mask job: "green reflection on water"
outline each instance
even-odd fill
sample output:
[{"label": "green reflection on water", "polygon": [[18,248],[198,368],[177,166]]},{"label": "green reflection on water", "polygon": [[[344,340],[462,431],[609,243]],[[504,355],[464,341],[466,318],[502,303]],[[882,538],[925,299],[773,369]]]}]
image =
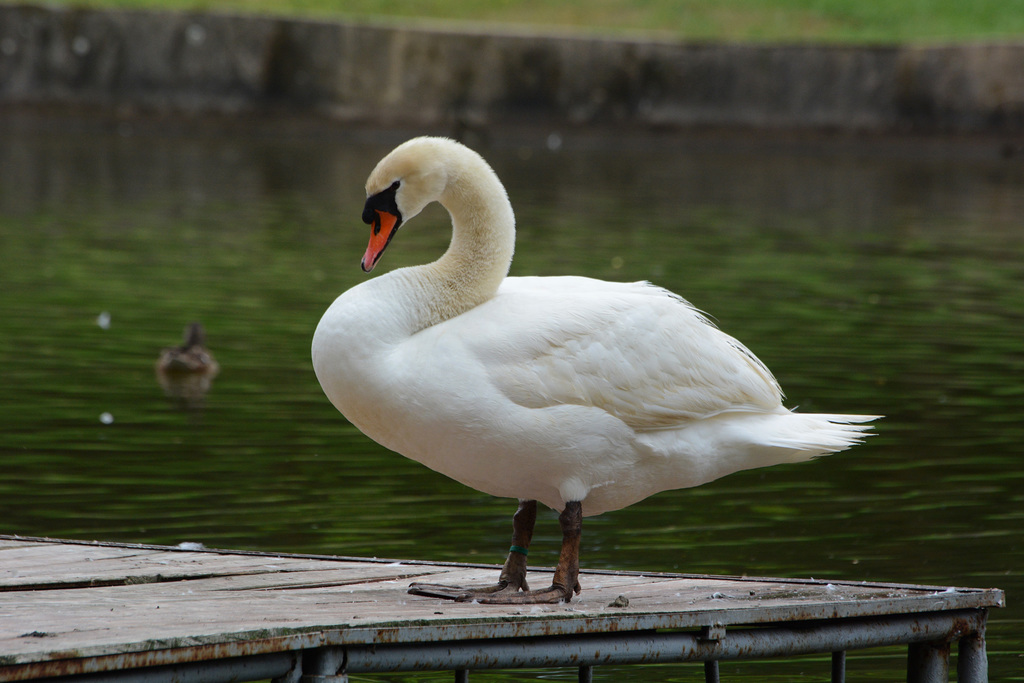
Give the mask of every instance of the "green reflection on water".
[{"label": "green reflection on water", "polygon": [[[582,563],[590,567],[1000,586],[1008,591],[1011,607],[995,614],[989,637],[993,679],[1016,680],[1024,633],[1013,595],[1024,586],[1024,468],[1022,461],[1024,258],[1024,167],[978,143],[805,141],[680,138],[611,140],[569,137],[558,153],[543,148],[543,136],[519,132],[483,149],[507,183],[520,223],[514,274],[575,273],[620,280],[651,279],[682,294],[758,352],[802,410],[886,414],[868,445],[814,463],[741,473],[694,490],[665,493],[626,510],[587,520]],[[398,137],[323,130],[226,129],[82,126],[78,131],[15,119],[0,126],[1,373],[4,387],[0,531],[10,533],[292,551],[501,562],[514,502],[488,498],[383,450],[357,433],[328,405],[308,361],[311,332],[332,298],[365,277],[358,268],[367,233],[360,221],[363,176]],[[187,407],[163,394],[152,367],[160,348],[176,343],[190,320],[201,320],[222,370],[201,406]],[[385,258],[384,269],[433,259],[447,245],[447,218],[433,209],[408,226]],[[733,665],[729,680],[817,680],[828,667],[803,658],[789,663]],[[851,670],[890,679],[904,666],[903,653],[881,652],[851,663]],[[554,564],[558,539],[554,512],[540,519],[532,560]],[[698,669],[652,669],[645,680],[693,680]]]}]

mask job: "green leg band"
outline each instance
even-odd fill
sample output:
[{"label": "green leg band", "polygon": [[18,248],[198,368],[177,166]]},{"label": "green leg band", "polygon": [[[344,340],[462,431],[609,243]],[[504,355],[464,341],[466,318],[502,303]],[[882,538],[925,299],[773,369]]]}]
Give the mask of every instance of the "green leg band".
[{"label": "green leg band", "polygon": [[510,552],[513,552],[521,554],[525,556],[528,555],[528,550],[527,548],[515,545],[510,546]]}]

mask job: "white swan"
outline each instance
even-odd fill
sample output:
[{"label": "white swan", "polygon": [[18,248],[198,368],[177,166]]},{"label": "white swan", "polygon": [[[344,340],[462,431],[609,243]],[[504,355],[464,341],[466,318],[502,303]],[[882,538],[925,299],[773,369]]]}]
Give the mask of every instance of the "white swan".
[{"label": "white swan", "polygon": [[[345,417],[376,442],[480,491],[521,501],[513,525],[513,543],[498,585],[478,590],[414,584],[410,592],[486,602],[567,602],[577,591],[580,517],[622,508],[664,490],[696,486],[740,470],[803,460],[838,451],[860,442],[872,416],[797,414],[782,407],[782,391],[769,370],[741,343],[722,332],[682,298],[648,283],[614,283],[580,277],[506,277],[514,249],[514,216],[503,185],[482,157],[455,141],[421,137],[402,144],[383,159],[369,176],[363,220],[373,229],[361,266],[369,272],[401,226],[434,200],[440,202],[452,216],[453,234],[448,252],[431,264],[399,269],[351,288],[336,299],[319,323],[311,343],[314,369],[325,394]],[[529,591],[526,582],[526,557],[538,501],[562,512],[563,547],[551,588]]]}]

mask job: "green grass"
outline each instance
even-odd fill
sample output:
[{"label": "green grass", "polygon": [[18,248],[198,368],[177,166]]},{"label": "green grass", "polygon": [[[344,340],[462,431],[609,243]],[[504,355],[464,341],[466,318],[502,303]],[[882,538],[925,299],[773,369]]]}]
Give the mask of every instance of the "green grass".
[{"label": "green grass", "polygon": [[51,0],[50,4],[98,7],[155,8],[272,14],[303,17],[397,21],[473,22],[506,27],[558,32],[567,30],[617,34],[644,34],[683,39],[767,42],[813,42],[868,43],[907,42],[926,43],[1024,39],[1024,0],[569,0],[555,3],[548,0],[422,0],[414,3],[395,0],[152,0]]}]

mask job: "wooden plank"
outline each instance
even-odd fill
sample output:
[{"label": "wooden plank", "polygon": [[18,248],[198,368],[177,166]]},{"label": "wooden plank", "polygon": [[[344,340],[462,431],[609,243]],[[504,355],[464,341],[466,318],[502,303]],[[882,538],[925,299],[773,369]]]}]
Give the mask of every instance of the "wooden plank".
[{"label": "wooden plank", "polygon": [[[583,572],[584,593],[567,605],[507,606],[449,602],[409,595],[406,588],[412,579],[459,585],[486,584],[496,580],[497,567],[415,562],[394,562],[130,546],[106,546],[0,538],[0,681],[14,675],[17,665],[143,652],[165,653],[169,659],[190,648],[213,647],[234,654],[255,654],[330,644],[429,641],[680,628],[915,613],[1002,605],[1001,591],[844,582],[609,572]],[[550,580],[550,570],[531,571],[530,582],[541,586]],[[620,595],[629,600],[621,607]]]},{"label": "wooden plank", "polygon": [[[271,556],[235,555],[176,550],[132,549],[54,544],[37,544],[26,547],[0,549],[0,591],[33,588],[57,588],[62,586],[107,585],[184,580],[220,576],[300,573],[338,568],[338,561]],[[364,562],[358,564],[368,570],[379,565]]]}]

